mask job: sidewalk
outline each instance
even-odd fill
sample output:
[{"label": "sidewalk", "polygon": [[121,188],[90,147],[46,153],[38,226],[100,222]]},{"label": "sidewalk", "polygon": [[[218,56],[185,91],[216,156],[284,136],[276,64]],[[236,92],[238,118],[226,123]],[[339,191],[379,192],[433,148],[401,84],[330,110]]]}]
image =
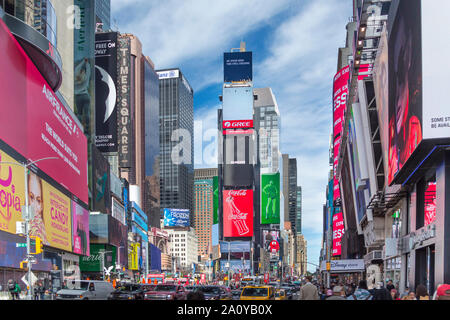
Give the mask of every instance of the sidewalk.
[{"label": "sidewalk", "polygon": [[[0,291],[0,300],[12,300],[11,297],[10,293],[6,291],[2,291],[1,293]],[[18,295],[20,296],[20,300],[27,300],[26,292],[22,292]],[[51,300],[51,299],[50,295],[45,295],[44,298],[44,300]]]}]

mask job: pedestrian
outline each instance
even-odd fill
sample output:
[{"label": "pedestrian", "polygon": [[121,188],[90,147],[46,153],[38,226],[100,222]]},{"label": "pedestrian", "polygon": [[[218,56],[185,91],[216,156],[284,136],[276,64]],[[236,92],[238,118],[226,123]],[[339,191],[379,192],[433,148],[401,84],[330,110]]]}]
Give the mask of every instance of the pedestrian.
[{"label": "pedestrian", "polygon": [[401,295],[400,296],[400,297],[403,301],[403,299],[406,295],[407,297],[410,291],[409,287],[405,287],[405,289]]},{"label": "pedestrian", "polygon": [[305,285],[302,286],[300,290],[300,300],[319,300],[318,290],[316,286],[311,283],[312,279],[312,277],[311,276],[307,276]]},{"label": "pedestrian", "polygon": [[392,280],[389,279],[387,283],[386,288],[390,293],[392,289],[395,289],[395,285],[394,287]]},{"label": "pedestrian", "polygon": [[14,284],[15,282],[15,287],[14,292],[15,298],[18,300],[20,300],[20,295],[21,289],[18,283],[15,280]]},{"label": "pedestrian", "polygon": [[15,288],[15,284],[13,280],[11,279],[9,279],[8,282],[8,290],[11,295],[12,300],[15,300],[15,294],[14,292]]},{"label": "pedestrian", "polygon": [[377,287],[374,289],[373,294],[373,300],[392,300],[392,298],[389,291],[384,287],[383,282],[378,282]]},{"label": "pedestrian", "polygon": [[417,300],[415,296],[415,292],[413,291],[411,291],[407,294],[409,295],[407,295],[400,299],[403,300]]},{"label": "pedestrian", "polygon": [[400,300],[400,296],[397,290],[396,289],[392,289],[390,292],[391,294],[392,300]]},{"label": "pedestrian", "polygon": [[428,295],[427,289],[424,285],[420,284],[419,284],[416,289],[416,300],[430,300],[429,293]]},{"label": "pedestrian", "polygon": [[450,284],[443,284],[439,286],[438,287],[436,291],[437,292],[436,295],[437,300],[445,300],[449,301],[450,299]]},{"label": "pedestrian", "polygon": [[352,295],[347,298],[347,300],[372,300],[373,298],[371,294],[368,290],[367,286],[367,282],[365,280],[361,280],[357,288],[353,293]]},{"label": "pedestrian", "polygon": [[39,294],[39,285],[37,280],[34,284],[33,289],[33,299],[35,300],[39,300],[40,295]]},{"label": "pedestrian", "polygon": [[333,289],[333,295],[327,298],[326,300],[346,300],[345,295],[344,289],[342,286],[338,285],[335,285]]}]

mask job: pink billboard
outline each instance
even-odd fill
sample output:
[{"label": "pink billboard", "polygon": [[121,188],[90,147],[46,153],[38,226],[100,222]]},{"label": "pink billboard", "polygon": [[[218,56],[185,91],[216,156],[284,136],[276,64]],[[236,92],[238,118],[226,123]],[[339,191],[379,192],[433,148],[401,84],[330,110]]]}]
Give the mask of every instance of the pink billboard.
[{"label": "pink billboard", "polygon": [[333,163],[334,173],[334,186],[333,199],[334,201],[340,198],[339,183],[336,178],[336,168],[338,163],[339,157],[339,150],[341,138],[341,135],[345,121],[345,113],[348,91],[348,85],[350,66],[346,66],[340,70],[334,77],[333,90],[333,150],[334,159]]},{"label": "pink billboard", "polygon": [[89,247],[90,249],[89,234],[89,211],[84,208],[72,200],[72,227],[73,243],[72,241],[73,248],[73,252],[80,255],[89,256],[90,254]]},{"label": "pink billboard", "polygon": [[344,227],[343,213],[341,212],[340,212],[333,215],[333,241],[332,256],[340,256],[341,254],[341,240],[344,233],[345,232]]},{"label": "pink billboard", "polygon": [[59,100],[32,62],[11,34],[2,20],[0,20],[0,50],[3,54],[3,59],[0,59],[0,114],[0,139],[31,161],[51,157],[58,158],[37,162],[36,166],[85,203],[88,203],[87,170],[87,140],[80,126],[75,122],[74,117]]},{"label": "pink billboard", "polygon": [[223,190],[223,231],[224,237],[253,237],[253,190],[242,189],[244,190]]}]

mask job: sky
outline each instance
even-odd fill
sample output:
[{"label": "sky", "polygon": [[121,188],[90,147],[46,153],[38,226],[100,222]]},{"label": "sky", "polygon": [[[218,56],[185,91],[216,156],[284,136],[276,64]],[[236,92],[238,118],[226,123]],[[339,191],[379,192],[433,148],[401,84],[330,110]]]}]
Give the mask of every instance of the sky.
[{"label": "sky", "polygon": [[180,68],[194,90],[194,110],[195,132],[194,136],[195,168],[213,167],[217,165],[215,130],[217,111],[221,104],[218,97],[222,94],[223,74],[223,53],[239,47],[241,41],[245,41],[247,51],[253,51],[253,84],[255,88],[271,87],[281,114],[281,152],[297,159],[298,181],[303,193],[302,231],[308,243],[308,270],[314,272],[319,261],[322,235],[323,204],[326,200],[326,191],[329,169],[329,149],[332,126],[332,82],[337,69],[338,48],[345,47],[346,27],[352,16],[352,0],[183,0],[111,0],[111,28],[120,32],[135,34],[142,43],[144,55],[149,56],[157,69]]}]

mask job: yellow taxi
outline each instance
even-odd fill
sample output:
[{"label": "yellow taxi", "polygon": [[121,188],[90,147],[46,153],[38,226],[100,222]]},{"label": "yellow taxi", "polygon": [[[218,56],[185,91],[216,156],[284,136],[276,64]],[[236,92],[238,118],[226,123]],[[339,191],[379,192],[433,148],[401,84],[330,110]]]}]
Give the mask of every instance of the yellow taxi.
[{"label": "yellow taxi", "polygon": [[245,286],[242,291],[240,296],[240,300],[275,300],[275,291],[273,287],[271,286],[264,285],[260,286],[255,286],[251,285],[253,286]]},{"label": "yellow taxi", "polygon": [[275,291],[275,300],[287,300],[287,298],[286,293],[284,289],[279,289]]}]

